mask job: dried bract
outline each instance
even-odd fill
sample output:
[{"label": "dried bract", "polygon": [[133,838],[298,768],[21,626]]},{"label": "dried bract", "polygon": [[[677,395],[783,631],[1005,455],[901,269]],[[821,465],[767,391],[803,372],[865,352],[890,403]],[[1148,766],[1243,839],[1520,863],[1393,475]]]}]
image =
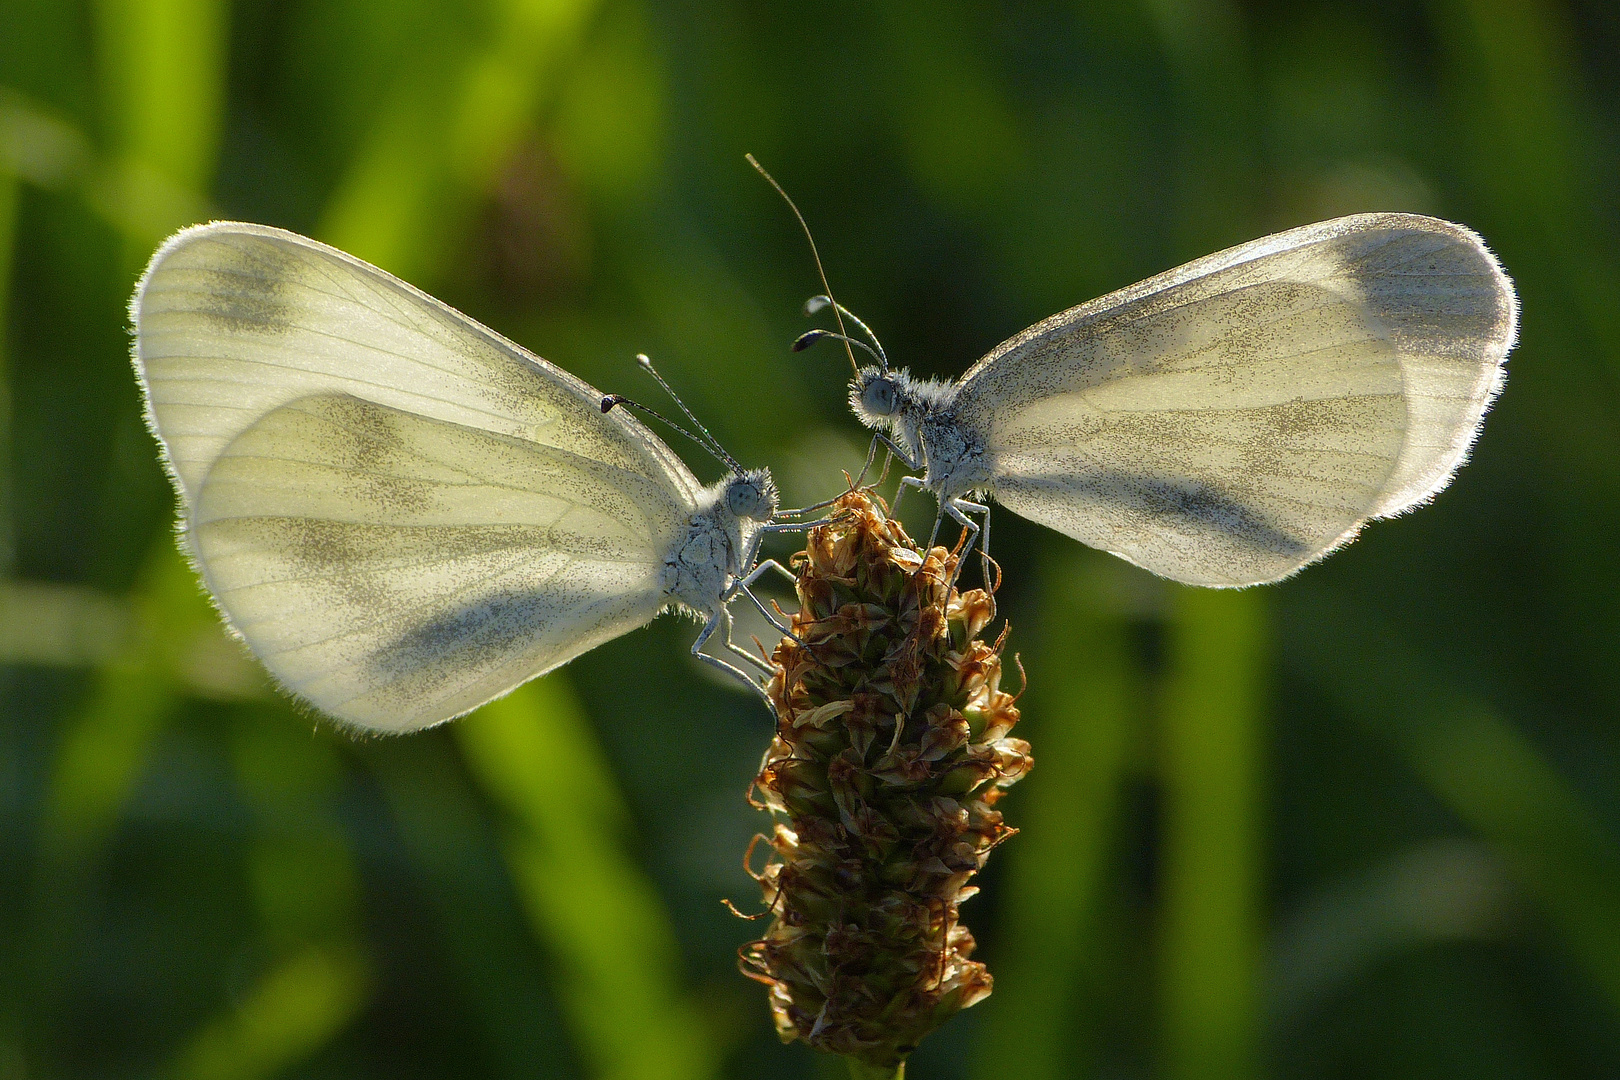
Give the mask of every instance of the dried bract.
[{"label": "dried bract", "polygon": [[857,490],[838,501],[833,522],[810,532],[805,552],[796,557],[800,611],[772,658],[777,672],[768,687],[780,720],[756,782],[760,805],[777,818],[760,881],[772,922],[762,938],[743,948],[743,971],[767,985],[779,1035],[874,1065],[896,1067],[929,1031],[990,993],[992,979],[983,964],[970,960],[974,939],[958,919],[958,905],[978,890],[968,884],[993,848],[1013,833],[993,804],[1032,765],[1027,742],[1008,736],[1019,715],[1012,695],[1000,689],[1005,632],[991,645],[978,636],[995,618],[994,598],[986,591],[949,588],[956,558],[940,547],[923,556],[872,494]]}]

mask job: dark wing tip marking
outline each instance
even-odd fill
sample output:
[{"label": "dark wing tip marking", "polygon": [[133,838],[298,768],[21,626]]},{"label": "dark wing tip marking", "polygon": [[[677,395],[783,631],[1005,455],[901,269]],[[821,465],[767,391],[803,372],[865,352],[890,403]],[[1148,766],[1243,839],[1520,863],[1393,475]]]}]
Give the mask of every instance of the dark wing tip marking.
[{"label": "dark wing tip marking", "polygon": [[180,294],[184,299],[178,309],[206,320],[212,330],[222,336],[275,337],[293,331],[299,306],[287,295],[301,279],[307,262],[273,234],[205,227],[181,234],[157,253],[137,296],[137,324],[144,313],[147,295]]}]

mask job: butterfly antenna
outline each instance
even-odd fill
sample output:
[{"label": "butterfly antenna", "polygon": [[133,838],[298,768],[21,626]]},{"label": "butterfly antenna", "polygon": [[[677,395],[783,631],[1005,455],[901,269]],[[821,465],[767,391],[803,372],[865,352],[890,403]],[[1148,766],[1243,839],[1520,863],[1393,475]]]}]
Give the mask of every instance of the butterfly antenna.
[{"label": "butterfly antenna", "polygon": [[[831,299],[832,294],[818,250],[812,234],[804,217],[794,202],[785,190],[757,160],[752,154],[748,153],[744,157],[776,191],[783,198],[800,225],[807,239],[825,294]],[[840,335],[846,335],[846,329],[844,325],[842,305],[832,301]],[[846,353],[854,371],[859,373],[859,366],[855,360],[847,336],[845,340]]]},{"label": "butterfly antenna", "polygon": [[600,404],[601,411],[605,414],[620,405],[642,412],[660,421],[676,432],[688,438],[735,472],[742,472],[737,462],[710,441],[702,438],[650,407],[618,394],[610,394],[603,397]]},{"label": "butterfly antenna", "polygon": [[836,305],[837,310],[854,323],[865,335],[870,341],[874,347],[884,371],[888,371],[888,364],[886,352],[876,334],[871,330],[869,326],[851,311],[835,301],[829,296],[827,301]]},{"label": "butterfly antenna", "polygon": [[[888,372],[888,363],[886,353],[880,341],[870,327],[849,309],[826,295],[819,295],[809,298],[804,305],[804,313],[808,316],[814,315],[830,305],[835,307],[837,312],[855,324],[870,341],[870,345],[856,340],[854,344],[862,348],[878,360],[884,372]],[[837,336],[829,332],[824,332],[825,336]],[[802,348],[802,344],[795,347]]]},{"label": "butterfly antenna", "polygon": [[817,328],[807,331],[794,341],[790,347],[793,352],[803,351],[820,340],[829,339],[839,340],[859,348],[876,360],[887,370],[886,358],[865,342],[830,330]]},{"label": "butterfly antenna", "polygon": [[733,471],[739,473],[743,471],[739,463],[727,453],[721,444],[693,413],[660,374],[647,354],[641,353],[636,356],[637,362],[656,380],[688,419],[705,438],[711,453],[731,467]]}]

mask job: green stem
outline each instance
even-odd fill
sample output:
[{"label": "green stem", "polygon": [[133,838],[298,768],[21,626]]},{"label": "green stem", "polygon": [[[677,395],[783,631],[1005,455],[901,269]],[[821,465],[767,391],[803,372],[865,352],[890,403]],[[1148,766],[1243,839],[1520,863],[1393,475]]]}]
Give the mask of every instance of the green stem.
[{"label": "green stem", "polygon": [[1167,651],[1171,661],[1160,735],[1160,776],[1165,794],[1163,908],[1159,958],[1165,1075],[1172,1080],[1244,1080],[1258,1075],[1260,1012],[1258,975],[1261,957],[1263,854],[1262,754],[1265,742],[1263,673],[1267,670],[1264,593],[1186,589],[1176,592]]},{"label": "green stem", "polygon": [[845,1060],[849,1068],[852,1080],[904,1080],[905,1072],[905,1065],[903,1061],[894,1066],[877,1065],[861,1061],[852,1057],[846,1057]]}]

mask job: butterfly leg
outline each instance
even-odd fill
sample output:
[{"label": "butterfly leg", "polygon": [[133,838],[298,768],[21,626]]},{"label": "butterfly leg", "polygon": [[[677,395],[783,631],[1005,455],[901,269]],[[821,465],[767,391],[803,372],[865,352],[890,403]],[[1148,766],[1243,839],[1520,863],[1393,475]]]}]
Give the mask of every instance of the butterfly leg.
[{"label": "butterfly leg", "polygon": [[990,538],[990,508],[986,503],[982,521],[982,530],[979,537],[979,548],[981,556],[981,564],[987,590],[992,588],[991,569],[992,560],[989,552]]},{"label": "butterfly leg", "polygon": [[778,631],[803,644],[791,630],[776,619],[750,588],[767,570],[773,568],[795,583],[798,579],[789,570],[774,559],[757,562],[759,548],[766,533],[806,530],[828,524],[834,519],[830,517],[811,522],[771,524],[762,527],[751,540],[742,563],[746,570],[745,576],[735,581],[723,599],[728,602],[739,593],[746,596]]},{"label": "butterfly leg", "polygon": [[766,704],[774,717],[776,713],[774,704],[764,690],[760,682],[732,663],[703,651],[703,646],[724,623],[724,645],[731,651],[747,659],[767,673],[773,670],[760,658],[751,655],[731,641],[732,620],[729,609],[722,605],[710,618],[695,640],[691,648],[692,655],[740,680],[757,693]]},{"label": "butterfly leg", "polygon": [[[746,597],[761,613],[775,629],[802,645],[803,641],[792,630],[777,619],[750,587],[768,570],[775,569],[792,581],[798,581],[792,572],[773,559],[757,562],[759,548],[766,533],[807,530],[830,523],[833,519],[830,517],[811,522],[770,524],[762,527],[751,540],[742,563],[747,570],[745,576],[735,579],[723,598],[723,603],[727,604],[739,594]],[[758,658],[743,650],[738,650],[752,661],[758,662]],[[731,645],[728,628],[727,645]]]},{"label": "butterfly leg", "polygon": [[747,597],[771,624],[774,628],[800,645],[806,643],[788,627],[784,625],[768,610],[760,599],[750,588],[766,571],[774,569],[796,584],[798,579],[790,570],[772,558],[758,563],[749,575],[734,585],[734,592]]},{"label": "butterfly leg", "polygon": [[[897,517],[898,507],[905,491],[909,488],[914,488],[921,490],[926,489],[926,482],[921,478],[913,476],[907,476],[900,479],[893,502],[890,507],[890,512],[889,516],[891,520]],[[936,521],[936,536],[938,526]]]},{"label": "butterfly leg", "polygon": [[924,464],[920,454],[915,460],[898,446],[887,436],[880,432],[874,437],[882,442],[895,457],[907,468],[915,471],[923,469]]},{"label": "butterfly leg", "polygon": [[928,551],[931,551],[937,540],[940,529],[946,513],[947,504],[942,500],[937,513],[935,522],[931,531],[928,543],[924,548],[925,559]]},{"label": "butterfly leg", "polygon": [[[831,523],[835,518],[828,517],[808,522],[787,522],[768,524],[759,528],[752,537],[739,565],[747,572],[755,568],[758,552],[767,534],[783,532],[805,531]],[[751,584],[755,578],[749,577],[746,583]]]},{"label": "butterfly leg", "polygon": [[[893,460],[898,459],[907,469],[918,470],[924,467],[920,461],[915,461],[902,450],[888,437],[879,431],[873,435],[866,462],[860,477],[851,487],[852,490],[858,487],[873,463],[877,449],[880,444],[886,448],[884,464],[880,475],[872,486],[876,487],[881,485],[888,474]],[[902,488],[897,490],[895,500],[890,509],[890,516],[893,517],[895,509],[903,492]],[[913,481],[913,486],[920,486],[914,478],[904,478],[901,482],[903,486],[908,479]]]},{"label": "butterfly leg", "polygon": [[905,467],[914,471],[924,468],[921,458],[914,460],[896,445],[890,438],[880,432],[874,435],[871,452],[875,452],[877,444],[881,442],[886,448],[885,462],[879,479],[875,482],[874,486],[880,485],[888,473],[893,460],[898,459]]},{"label": "butterfly leg", "polygon": [[[881,484],[888,472],[892,458],[899,453],[892,443],[882,433],[874,434],[862,469],[850,486],[850,490],[855,490],[861,487],[866,476],[870,471],[875,461],[878,448],[881,444],[887,448],[884,465],[878,480],[874,481],[874,486]],[[842,498],[842,494],[836,497],[803,507],[793,511],[784,511],[781,513],[799,513],[820,510],[832,505]],[[921,467],[908,463],[908,467],[915,468]],[[907,460],[901,454],[902,461]]]},{"label": "butterfly leg", "polygon": [[[941,517],[948,515],[968,533],[966,544],[960,555],[955,572],[950,583],[952,587],[960,573],[962,563],[973,549],[975,542],[988,537],[988,528],[989,506],[960,498],[951,498],[941,502]],[[982,513],[985,517],[985,524],[982,530],[980,525],[967,516],[970,513]],[[935,530],[937,535],[939,520],[937,517]],[[981,546],[981,556],[985,553]]]},{"label": "butterfly leg", "polygon": [[763,674],[773,674],[774,670],[769,663],[736,643],[728,639],[724,644],[726,649],[746,661]]},{"label": "butterfly leg", "polygon": [[773,569],[781,573],[790,583],[797,584],[798,578],[792,571],[774,559],[767,559],[756,564],[754,569],[741,583],[746,586],[750,586],[768,570]]},{"label": "butterfly leg", "polygon": [[774,674],[774,669],[765,661],[733,642],[728,640],[725,645],[728,650],[749,662],[763,673]]},{"label": "butterfly leg", "polygon": [[890,451],[885,451],[883,466],[878,477],[873,483],[872,487],[880,487],[886,479],[894,460],[894,454]]},{"label": "butterfly leg", "polygon": [[[881,435],[875,434],[870,443],[868,453],[862,469],[854,483],[850,485],[852,490],[860,487],[875,461],[878,448],[881,441]],[[887,459],[884,472],[887,472]]]},{"label": "butterfly leg", "polygon": [[[736,586],[736,593],[746,597],[761,613],[775,629],[786,636],[790,637],[800,644],[804,644],[792,630],[779,621],[766,607],[761,600],[748,586],[751,582],[751,577],[748,582],[739,582]],[[757,570],[761,572],[773,564],[775,560],[768,560],[766,564],[762,564]]]}]

